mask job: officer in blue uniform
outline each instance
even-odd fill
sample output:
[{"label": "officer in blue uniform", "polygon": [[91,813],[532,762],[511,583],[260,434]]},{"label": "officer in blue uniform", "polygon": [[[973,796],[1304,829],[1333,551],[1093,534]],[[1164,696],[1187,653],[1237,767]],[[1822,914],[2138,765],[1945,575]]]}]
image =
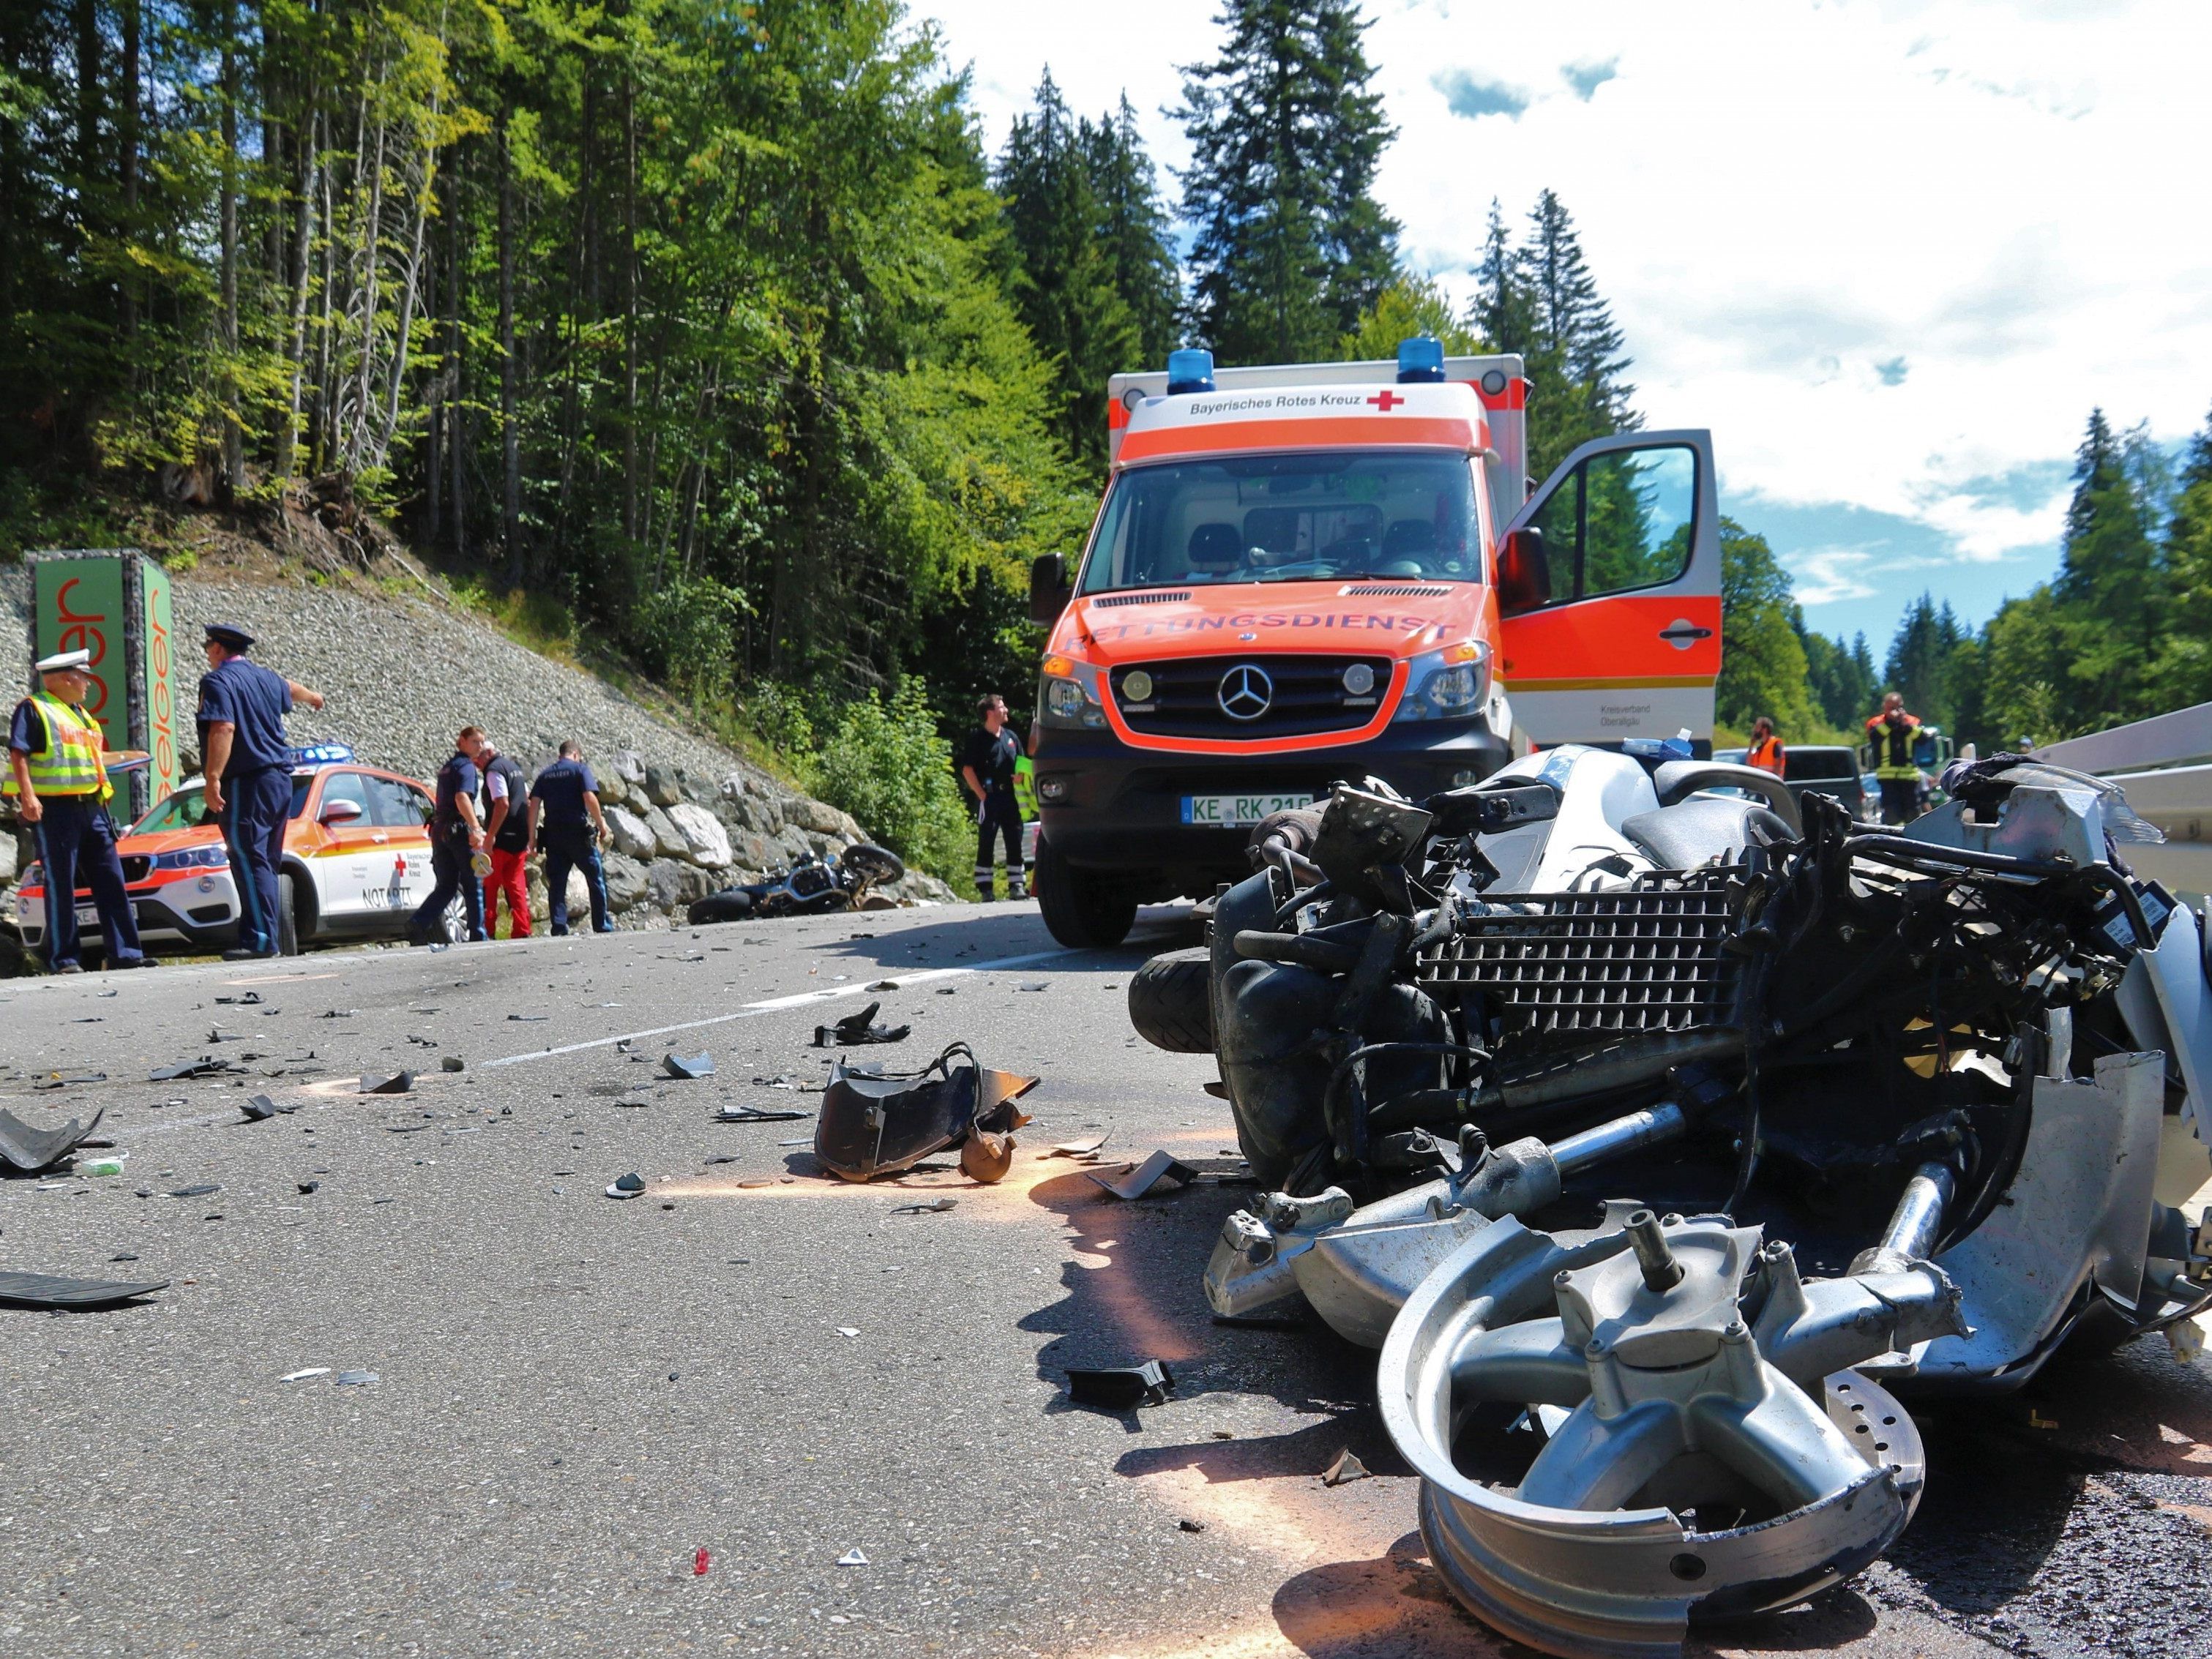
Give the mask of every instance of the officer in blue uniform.
[{"label": "officer in blue uniform", "polygon": [[207,812],[219,817],[240,906],[239,945],[223,953],[227,961],[274,957],[279,950],[278,875],[290,802],[293,757],[283,720],[298,702],[319,710],[325,705],[323,695],[246,659],[253,637],[232,624],[207,624],[205,652],[210,672],[200,679],[198,715]]}]

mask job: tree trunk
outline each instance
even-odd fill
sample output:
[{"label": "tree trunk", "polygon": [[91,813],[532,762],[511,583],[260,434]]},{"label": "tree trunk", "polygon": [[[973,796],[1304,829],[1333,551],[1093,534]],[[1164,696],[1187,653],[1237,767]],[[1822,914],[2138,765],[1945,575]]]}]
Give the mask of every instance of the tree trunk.
[{"label": "tree trunk", "polygon": [[463,399],[464,346],[461,319],[464,283],[462,225],[463,217],[461,151],[456,147],[447,215],[447,349],[444,378],[447,390],[446,443],[451,483],[450,507],[453,555],[458,562],[467,556],[466,501],[465,488],[465,410]]},{"label": "tree trunk", "polygon": [[[444,392],[448,368],[441,364],[439,374],[432,380],[428,390],[425,468],[424,472],[426,500],[423,545],[435,547],[441,539],[442,498],[442,447],[445,407]],[[425,323],[434,347],[438,312],[438,255],[434,245],[428,249],[423,283],[422,304]]]},{"label": "tree trunk", "polygon": [[626,73],[623,89],[623,118],[625,155],[624,210],[625,352],[623,532],[634,551],[643,533],[640,520],[638,431],[638,276],[636,203],[637,148],[634,80]]},{"label": "tree trunk", "polygon": [[497,118],[499,313],[503,468],[502,536],[506,550],[507,580],[519,587],[525,576],[520,522],[520,467],[516,411],[516,371],[514,315],[514,182],[508,131],[508,95],[502,90]]},{"label": "tree trunk", "polygon": [[96,184],[101,178],[99,131],[102,107],[102,65],[96,0],[74,0],[76,64],[76,160],[79,174],[77,193],[79,224],[88,235],[97,229],[92,208]]},{"label": "tree trunk", "polygon": [[298,144],[301,174],[297,218],[292,260],[293,284],[289,358],[291,369],[288,416],[278,435],[276,469],[281,482],[289,483],[295,470],[306,362],[306,334],[319,167],[320,112],[313,108],[316,89],[310,80],[302,107],[309,112]]},{"label": "tree trunk", "polygon": [[[120,20],[123,53],[121,100],[118,125],[119,152],[118,171],[122,191],[122,224],[125,238],[135,240],[137,232],[138,175],[142,60],[141,0],[122,0]],[[135,336],[138,319],[137,282],[126,280],[122,285],[122,325],[126,341]]]},{"label": "tree trunk", "polygon": [[221,131],[222,134],[220,232],[222,330],[226,358],[222,376],[222,474],[225,489],[234,499],[245,489],[243,434],[237,408],[240,394],[235,363],[239,350],[238,303],[238,106],[241,98],[240,67],[236,40],[235,0],[225,5],[222,16]]}]

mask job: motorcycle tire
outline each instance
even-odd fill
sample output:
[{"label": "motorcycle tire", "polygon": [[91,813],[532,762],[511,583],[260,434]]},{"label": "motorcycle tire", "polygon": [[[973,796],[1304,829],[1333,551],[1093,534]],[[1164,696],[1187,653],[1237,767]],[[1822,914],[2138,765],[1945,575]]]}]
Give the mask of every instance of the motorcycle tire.
[{"label": "motorcycle tire", "polygon": [[1170,1053],[1211,1054],[1214,1049],[1210,988],[1211,947],[1202,945],[1153,956],[1130,979],[1126,999],[1132,1024],[1139,1036],[1153,1046]]},{"label": "motorcycle tire", "polygon": [[837,855],[841,867],[863,878],[872,884],[887,884],[902,879],[908,872],[903,861],[896,853],[877,844],[862,842],[854,843]]},{"label": "motorcycle tire", "polygon": [[687,920],[694,927],[748,920],[756,915],[756,894],[745,888],[732,888],[714,893],[696,902],[688,908]]}]

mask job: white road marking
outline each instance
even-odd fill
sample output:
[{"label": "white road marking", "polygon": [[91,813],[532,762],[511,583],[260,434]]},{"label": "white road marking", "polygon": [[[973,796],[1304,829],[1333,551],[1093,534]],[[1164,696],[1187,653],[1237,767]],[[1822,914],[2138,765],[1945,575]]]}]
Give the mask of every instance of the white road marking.
[{"label": "white road marking", "polygon": [[[754,1002],[731,1012],[500,1058],[483,1062],[483,1070],[545,1059],[671,1033],[707,1027],[865,993],[868,983],[846,985]],[[1017,968],[1088,953],[1081,951],[1063,949],[981,962],[969,965],[908,971],[886,969],[878,978],[896,980],[901,988],[932,981]]]}]

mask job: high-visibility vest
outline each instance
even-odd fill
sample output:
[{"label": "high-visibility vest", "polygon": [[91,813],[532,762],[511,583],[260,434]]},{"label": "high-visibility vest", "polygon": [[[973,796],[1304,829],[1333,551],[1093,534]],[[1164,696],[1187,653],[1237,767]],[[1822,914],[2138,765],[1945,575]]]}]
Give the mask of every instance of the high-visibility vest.
[{"label": "high-visibility vest", "polygon": [[1784,746],[1778,738],[1771,737],[1753,744],[1747,754],[1747,765],[1766,770],[1778,776],[1783,775],[1784,771]]},{"label": "high-visibility vest", "polygon": [[1921,773],[1911,759],[1912,736],[1920,724],[1916,717],[1906,716],[1904,722],[1893,728],[1888,726],[1883,715],[1878,714],[1867,720],[1866,726],[1878,780],[1888,781],[1917,780]]},{"label": "high-visibility vest", "polygon": [[1033,762],[1026,756],[1017,758],[1013,784],[1013,789],[1019,812],[1024,821],[1035,821],[1040,815],[1035,788]]},{"label": "high-visibility vest", "polygon": [[[72,706],[42,691],[33,695],[25,701],[40,714],[47,738],[43,754],[25,757],[31,785],[39,796],[97,796],[103,803],[112,797],[112,787],[102,767],[103,738],[100,727]],[[12,767],[1,787],[10,797],[21,793]]]}]

